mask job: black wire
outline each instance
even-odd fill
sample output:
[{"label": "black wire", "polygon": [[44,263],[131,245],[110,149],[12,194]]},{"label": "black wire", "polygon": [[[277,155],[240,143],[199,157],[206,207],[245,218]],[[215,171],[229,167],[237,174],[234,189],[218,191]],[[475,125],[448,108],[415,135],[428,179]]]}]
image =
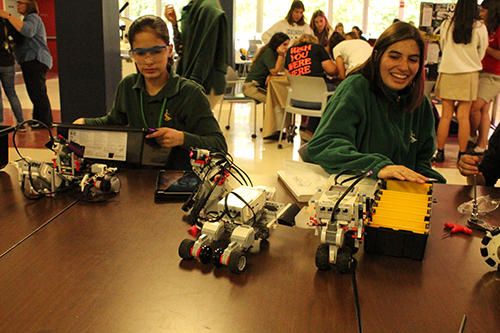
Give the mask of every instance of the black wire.
[{"label": "black wire", "polygon": [[[334,181],[335,185],[342,185],[342,183],[346,182],[346,181],[354,179],[361,175],[364,171],[360,169],[345,169],[347,170],[343,170],[337,174],[334,178]],[[345,174],[355,174],[355,176],[344,180],[340,183],[337,182],[338,178],[342,175],[344,175]]]},{"label": "black wire", "polygon": [[341,202],[354,187],[357,184],[362,180],[367,177],[374,173],[371,171],[367,171],[360,175],[344,192],[337,201],[333,209],[331,217],[330,222],[334,222],[336,219],[336,213],[339,206]]},{"label": "black wire", "polygon": [[359,333],[363,332],[362,326],[361,313],[361,309],[360,305],[358,287],[357,289],[356,270],[357,262],[354,258],[353,260],[351,272],[353,273],[351,274],[352,280],[353,290],[355,301],[356,310],[357,314],[357,318]]}]

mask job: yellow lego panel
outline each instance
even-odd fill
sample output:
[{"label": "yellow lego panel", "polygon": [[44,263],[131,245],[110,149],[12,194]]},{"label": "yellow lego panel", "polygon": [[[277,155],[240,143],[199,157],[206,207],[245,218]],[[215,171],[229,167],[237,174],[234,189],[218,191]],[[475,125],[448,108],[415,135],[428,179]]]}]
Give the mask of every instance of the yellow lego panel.
[{"label": "yellow lego panel", "polygon": [[412,182],[396,180],[386,180],[386,188],[387,190],[404,192],[409,193],[414,193],[427,195],[430,194],[432,188],[432,184],[420,184]]}]

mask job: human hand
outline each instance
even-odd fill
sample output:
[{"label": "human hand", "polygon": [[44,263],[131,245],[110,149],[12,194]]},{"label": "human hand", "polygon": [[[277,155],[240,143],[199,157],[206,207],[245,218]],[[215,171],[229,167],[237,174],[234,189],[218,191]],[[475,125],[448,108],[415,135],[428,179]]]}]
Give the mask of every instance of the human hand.
[{"label": "human hand", "polygon": [[9,15],[10,15],[7,11],[3,10],[0,9],[0,16],[1,18],[5,18],[5,19],[9,17]]},{"label": "human hand", "polygon": [[176,14],[174,8],[172,4],[167,4],[169,5],[166,5],[164,14],[167,20],[173,25],[177,25],[177,21]]},{"label": "human hand", "polygon": [[287,47],[282,44],[283,45],[278,46],[278,48],[276,50],[279,55],[284,56],[285,56],[287,51]]},{"label": "human hand", "polygon": [[84,118],[80,118],[76,120],[72,123],[74,124],[86,125],[84,124],[86,124]]},{"label": "human hand", "polygon": [[469,155],[465,154],[466,155],[462,155],[460,160],[458,163],[458,169],[460,173],[464,176],[471,176],[475,174],[477,175],[480,174],[480,173],[477,166],[478,166],[481,160],[482,159],[478,156]]},{"label": "human hand", "polygon": [[400,165],[388,165],[380,170],[377,176],[380,179],[392,179],[394,178],[400,180],[404,180],[421,184],[428,182],[429,180],[428,178],[404,166]]},{"label": "human hand", "polygon": [[163,127],[157,129],[153,133],[146,135],[146,138],[154,138],[160,146],[169,148],[170,147],[181,146],[184,142],[184,132],[169,128]]}]

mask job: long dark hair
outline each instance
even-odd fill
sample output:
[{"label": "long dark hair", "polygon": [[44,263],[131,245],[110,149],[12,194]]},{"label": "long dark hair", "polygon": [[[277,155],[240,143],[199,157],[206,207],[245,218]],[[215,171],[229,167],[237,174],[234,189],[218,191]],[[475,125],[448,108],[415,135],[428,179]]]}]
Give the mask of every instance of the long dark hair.
[{"label": "long dark hair", "polygon": [[481,4],[480,6],[484,9],[488,11],[487,16],[485,22],[489,35],[491,35],[495,33],[500,26],[500,4],[499,0],[484,0]]},{"label": "long dark hair", "polygon": [[131,46],[133,49],[133,42],[135,38],[136,34],[145,31],[152,31],[157,37],[161,39],[165,42],[167,46],[170,45],[169,32],[166,23],[159,17],[150,15],[140,17],[133,22],[129,29],[128,34],[128,39]]},{"label": "long dark hair", "polygon": [[376,93],[387,95],[383,87],[385,86],[380,73],[380,65],[381,59],[388,47],[395,43],[405,40],[415,40],[419,49],[419,68],[412,83],[409,87],[409,91],[410,97],[407,104],[406,111],[413,112],[421,103],[424,97],[424,88],[425,80],[424,65],[425,43],[419,31],[413,26],[405,22],[399,21],[388,27],[380,36],[377,40],[373,48],[372,54],[364,64],[352,71],[349,75],[360,73],[370,82],[371,89]]},{"label": "long dark hair", "polygon": [[332,35],[330,37],[328,41],[328,48],[331,52],[333,58],[333,49],[336,45],[345,40],[344,36],[335,30]]},{"label": "long dark hair", "polygon": [[302,25],[306,24],[304,17],[304,14],[298,22],[294,22],[293,19],[293,11],[296,9],[301,9],[305,11],[305,7],[301,0],[294,0],[289,10],[285,19],[290,25],[293,25],[295,23],[296,23],[300,26],[304,26]]},{"label": "long dark hair", "polygon": [[472,39],[472,31],[474,27],[475,23],[479,18],[477,8],[477,0],[458,0],[456,4],[454,14],[451,20],[449,27],[453,26],[453,39],[455,43],[460,44],[458,43],[466,44],[470,43]]},{"label": "long dark hair", "polygon": [[276,32],[272,37],[268,44],[264,45],[253,59],[250,69],[257,63],[257,61],[261,55],[265,50],[269,48],[274,51],[278,48],[281,44],[290,39],[290,38],[287,34],[280,32]]}]

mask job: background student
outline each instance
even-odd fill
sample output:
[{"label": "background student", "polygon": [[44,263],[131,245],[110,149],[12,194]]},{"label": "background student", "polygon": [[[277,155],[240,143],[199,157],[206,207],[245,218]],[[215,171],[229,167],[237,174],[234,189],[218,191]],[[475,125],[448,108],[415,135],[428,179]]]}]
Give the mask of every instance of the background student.
[{"label": "background student", "polygon": [[477,99],[479,72],[482,68],[481,61],[488,45],[488,33],[486,27],[479,19],[477,12],[477,0],[457,0],[454,15],[442,23],[441,28],[440,44],[442,53],[442,59],[438,70],[439,74],[434,93],[442,99],[442,112],[437,131],[437,152],[435,156],[436,163],[445,161],[444,147],[449,133],[449,129],[455,108],[455,101],[459,102],[457,108],[459,155],[457,160],[460,160],[461,154],[465,153],[470,132],[469,113],[472,102]]},{"label": "background student", "polygon": [[[338,68],[338,77],[341,79],[345,79],[349,73],[357,67],[361,65],[369,58],[372,53],[372,46],[368,43],[360,39],[354,39],[350,34],[357,36],[354,32],[344,35],[345,40],[343,40],[337,44],[331,43],[331,45],[336,45],[332,48],[331,52]],[[332,38],[337,38],[337,36],[332,35]]]},{"label": "background student", "polygon": [[304,4],[300,1],[293,1],[285,19],[279,21],[272,26],[262,34],[261,39],[264,44],[268,44],[273,36],[278,32],[282,32],[289,36],[289,37],[292,42],[298,38],[303,34],[307,33],[312,34],[313,32],[310,26],[306,22],[303,14],[305,10]]},{"label": "background student", "polygon": [[326,49],[328,48],[328,41],[334,30],[330,25],[323,11],[318,10],[313,13],[310,25],[313,31],[313,33],[317,38],[319,43]]},{"label": "background student", "polygon": [[[278,31],[271,39],[269,43],[262,47],[254,58],[248,74],[242,88],[243,94],[248,97],[254,98],[262,103],[266,102],[267,93],[265,89],[270,76],[277,76],[280,71],[283,67],[284,59],[290,40],[290,38],[284,33]],[[282,112],[275,113],[273,107],[267,106],[264,117],[263,135],[264,139],[275,140],[279,140],[279,130],[277,127],[282,121]]]},{"label": "background student", "polygon": [[[6,19],[0,19],[0,78],[1,84],[8,99],[14,116],[13,119],[13,127],[24,121],[22,108],[18,97],[15,90],[15,61],[12,46],[11,48],[9,37],[12,36],[13,40],[18,42],[24,40],[21,34],[16,30],[13,27]],[[1,95],[0,96],[0,124],[3,124],[4,120],[3,109],[4,111]],[[18,127],[18,131],[26,131],[26,125],[24,124]]]},{"label": "background student", "polygon": [[180,32],[175,11],[172,5],[166,5],[165,10],[165,17],[173,25],[175,47],[178,55],[177,74],[192,80],[200,84],[204,87],[212,109],[221,100],[226,88],[225,74],[230,63],[229,56],[230,52],[229,33],[227,18],[220,5],[218,0],[195,0],[190,2],[182,8]]},{"label": "background student", "polygon": [[489,43],[484,57],[482,61],[482,70],[479,75],[479,84],[477,98],[472,105],[470,115],[471,128],[469,141],[472,145],[471,149],[474,149],[474,153],[483,153],[486,148],[490,124],[489,110],[492,101],[500,91],[500,2],[497,0],[484,0],[480,6],[480,17],[483,19],[488,30],[489,38]]},{"label": "background student", "polygon": [[[33,119],[37,120],[50,127],[53,121],[50,101],[47,94],[46,79],[46,73],[52,67],[53,61],[47,45],[47,39],[44,25],[38,13],[38,6],[36,0],[25,0],[21,1],[17,1],[17,12],[24,17],[23,21],[3,10],[0,10],[0,17],[8,20],[16,30],[25,37],[23,43],[14,45],[14,51],[17,61],[21,66],[23,77],[29,97],[33,105]],[[31,124],[31,128],[40,128],[40,123]]]},{"label": "background student", "polygon": [[[338,71],[337,67],[328,54],[323,46],[318,43],[318,39],[314,35],[304,34],[297,40],[294,43],[288,50],[285,57],[285,72],[287,75],[308,76],[320,77],[324,79],[327,84],[328,91],[333,91],[335,87],[328,78],[327,75],[332,77],[337,75]],[[320,121],[320,117],[308,117],[306,129],[306,134],[310,138],[316,129]],[[302,107],[307,107],[307,103]],[[295,106],[300,107],[300,103]]]}]

